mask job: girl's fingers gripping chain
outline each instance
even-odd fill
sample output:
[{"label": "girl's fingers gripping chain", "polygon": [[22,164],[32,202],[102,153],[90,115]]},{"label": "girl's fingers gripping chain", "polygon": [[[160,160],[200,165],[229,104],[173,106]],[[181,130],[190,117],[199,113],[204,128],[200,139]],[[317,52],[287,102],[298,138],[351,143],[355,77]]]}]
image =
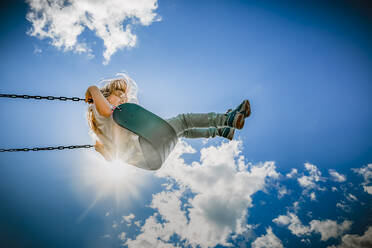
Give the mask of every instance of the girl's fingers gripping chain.
[{"label": "girl's fingers gripping chain", "polygon": [[89,90],[89,88],[86,92],[85,97],[85,102],[88,103],[93,103],[93,99],[91,94]]}]

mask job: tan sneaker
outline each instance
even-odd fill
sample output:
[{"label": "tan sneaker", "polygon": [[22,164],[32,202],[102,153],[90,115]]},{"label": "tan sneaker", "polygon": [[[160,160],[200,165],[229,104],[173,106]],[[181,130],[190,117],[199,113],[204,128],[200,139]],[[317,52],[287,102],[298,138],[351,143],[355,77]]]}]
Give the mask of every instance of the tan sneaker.
[{"label": "tan sneaker", "polygon": [[225,126],[234,127],[232,128],[241,129],[244,127],[245,117],[244,119],[244,114],[241,113],[236,110],[232,111],[230,108],[226,113],[226,117]]},{"label": "tan sneaker", "polygon": [[244,100],[235,110],[243,114],[244,114],[244,118],[246,118],[250,116],[251,112],[250,104],[249,100]]}]

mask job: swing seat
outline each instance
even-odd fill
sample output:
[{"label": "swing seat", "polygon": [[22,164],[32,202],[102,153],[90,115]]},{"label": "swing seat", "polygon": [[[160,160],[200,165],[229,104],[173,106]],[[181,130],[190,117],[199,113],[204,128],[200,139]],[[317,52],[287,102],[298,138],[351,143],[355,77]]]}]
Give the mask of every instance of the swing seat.
[{"label": "swing seat", "polygon": [[120,126],[138,135],[139,137],[139,141],[147,166],[151,170],[156,170],[160,168],[167,158],[168,156],[175,146],[178,140],[177,134],[171,125],[160,117],[138,105],[133,103],[124,103],[114,110],[113,117],[114,121]]}]

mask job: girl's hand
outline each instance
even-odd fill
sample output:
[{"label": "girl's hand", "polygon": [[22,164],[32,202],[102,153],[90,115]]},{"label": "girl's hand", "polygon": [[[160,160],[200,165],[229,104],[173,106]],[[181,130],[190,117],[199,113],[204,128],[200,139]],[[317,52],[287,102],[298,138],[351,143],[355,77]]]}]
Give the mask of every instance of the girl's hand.
[{"label": "girl's hand", "polygon": [[93,98],[89,90],[89,88],[88,88],[85,94],[85,102],[88,103],[93,103]]}]

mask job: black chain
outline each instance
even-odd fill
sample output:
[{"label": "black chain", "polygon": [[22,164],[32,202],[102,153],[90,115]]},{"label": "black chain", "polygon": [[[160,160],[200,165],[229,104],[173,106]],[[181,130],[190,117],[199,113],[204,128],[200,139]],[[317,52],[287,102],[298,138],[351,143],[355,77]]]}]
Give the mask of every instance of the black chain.
[{"label": "black chain", "polygon": [[[67,146],[47,147],[23,148],[1,149],[0,147],[0,152],[19,152],[38,151],[44,151],[59,150],[70,149],[87,148],[91,148],[95,146],[93,145],[70,145],[72,146]],[[43,100],[41,99],[50,100],[58,100],[65,101],[69,100],[74,101],[84,101],[86,100],[78,97],[65,97],[59,96],[61,97],[49,96],[37,96],[39,95],[34,96],[26,95],[6,94],[0,94],[0,97],[7,98],[17,98],[30,99]]]},{"label": "black chain", "polygon": [[35,96],[25,95],[7,94],[0,94],[0,97],[9,98],[17,98],[30,99],[43,100],[41,99],[50,100],[58,100],[65,101],[69,100],[74,101],[84,101],[86,100],[78,97],[65,97],[59,96],[61,97],[49,96]]},{"label": "black chain", "polygon": [[44,147],[26,148],[8,149],[0,149],[0,152],[19,152],[24,151],[22,152],[35,151],[44,151],[59,150],[70,149],[87,148],[91,148],[95,146],[93,145],[72,145],[70,146],[66,146],[48,147]]}]

